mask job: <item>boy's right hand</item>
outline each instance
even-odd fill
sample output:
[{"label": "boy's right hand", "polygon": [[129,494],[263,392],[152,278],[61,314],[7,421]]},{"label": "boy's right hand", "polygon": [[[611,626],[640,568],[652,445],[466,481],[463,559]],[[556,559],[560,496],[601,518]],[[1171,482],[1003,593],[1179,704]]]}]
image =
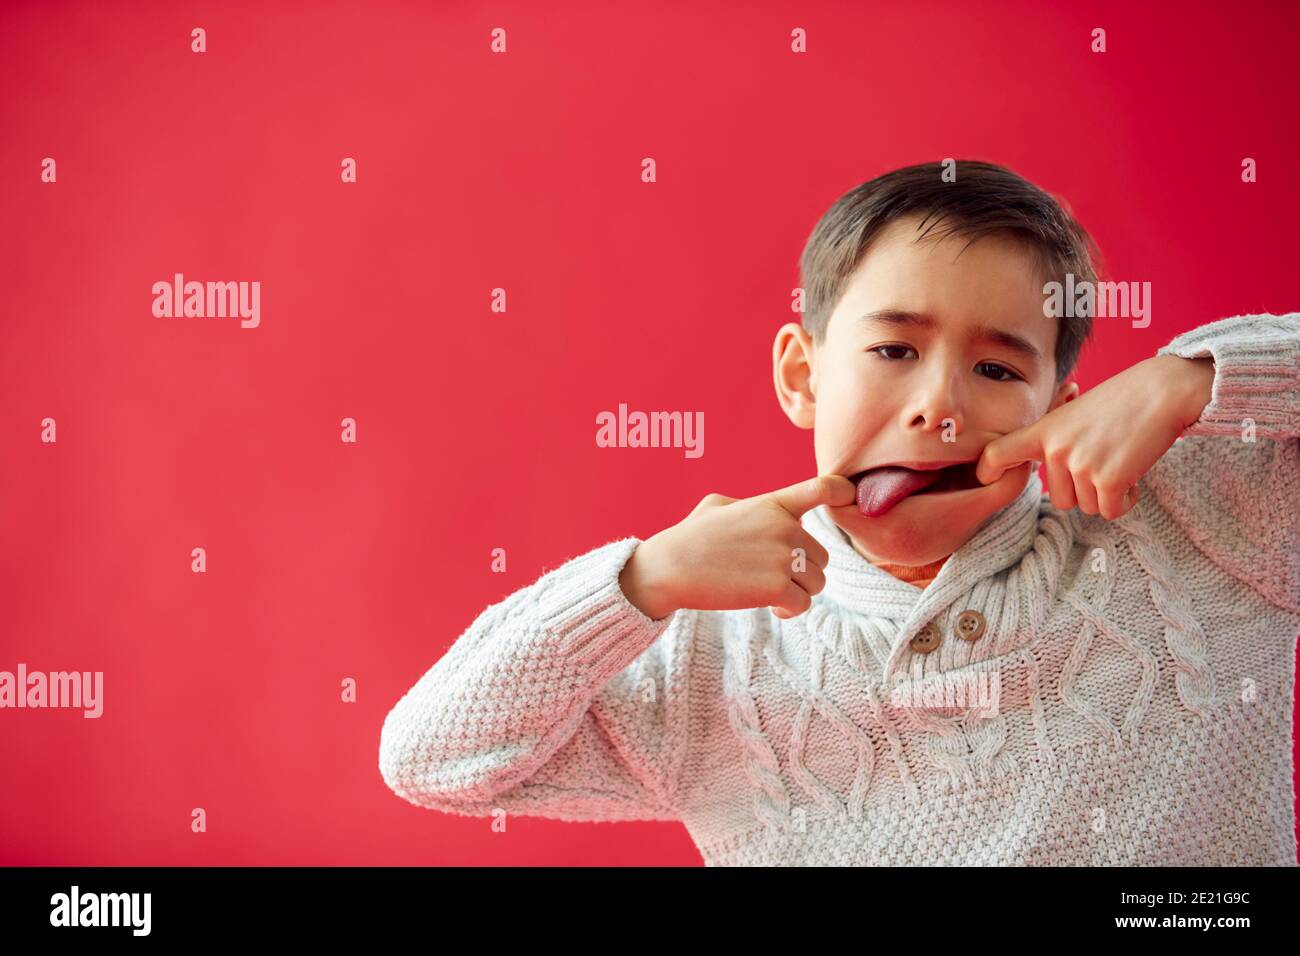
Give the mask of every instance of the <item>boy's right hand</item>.
[{"label": "boy's right hand", "polygon": [[822,504],[837,506],[853,503],[857,489],[847,477],[824,474],[772,492],[738,500],[709,493],[681,522],[638,544],[619,576],[620,586],[630,602],[652,619],[663,618],[679,609],[724,610],[770,606],[778,617],[791,618],[809,609],[812,596],[825,588],[824,570],[830,558],[826,550],[799,523],[804,513]]}]

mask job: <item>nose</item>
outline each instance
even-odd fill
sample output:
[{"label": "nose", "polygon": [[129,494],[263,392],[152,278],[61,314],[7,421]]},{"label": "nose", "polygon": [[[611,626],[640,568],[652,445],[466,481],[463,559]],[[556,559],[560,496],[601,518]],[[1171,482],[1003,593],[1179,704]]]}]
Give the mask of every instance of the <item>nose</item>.
[{"label": "nose", "polygon": [[926,432],[949,432],[954,438],[964,430],[964,419],[958,394],[957,377],[954,370],[937,368],[919,382],[903,408],[902,423],[905,429]]}]

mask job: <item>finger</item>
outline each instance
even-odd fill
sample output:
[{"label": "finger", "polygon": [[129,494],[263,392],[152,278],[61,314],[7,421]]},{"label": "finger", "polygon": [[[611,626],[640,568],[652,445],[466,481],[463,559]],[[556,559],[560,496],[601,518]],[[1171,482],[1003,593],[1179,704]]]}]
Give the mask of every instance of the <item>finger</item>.
[{"label": "finger", "polygon": [[[798,530],[796,547],[801,548],[807,563],[814,564],[823,569],[828,566],[830,557],[825,547],[815,538],[801,527]],[[792,557],[792,571],[797,569],[793,567],[793,554]]]},{"label": "finger", "polygon": [[1041,445],[1041,431],[1034,425],[1010,433],[995,440],[986,445],[976,468],[976,477],[983,484],[989,484],[999,479],[1006,470],[1027,461],[1042,460],[1044,456]]},{"label": "finger", "polygon": [[1077,498],[1071,476],[1069,471],[1062,462],[1053,462],[1049,460],[1046,464],[1048,487],[1051,500],[1055,507],[1063,511],[1073,509],[1077,504]]},{"label": "finger", "polygon": [[780,608],[789,613],[785,615],[777,615],[785,618],[794,617],[805,612],[811,605],[811,596],[806,590],[793,580],[789,580],[784,595],[772,608]]},{"label": "finger", "polygon": [[838,475],[820,475],[765,495],[778,504],[794,517],[798,518],[808,511],[820,505],[825,504],[834,506],[851,504],[856,498],[856,488],[848,478]]},{"label": "finger", "polygon": [[1096,489],[1090,480],[1077,476],[1072,476],[1079,509],[1087,514],[1096,515],[1100,513]]},{"label": "finger", "polygon": [[1130,510],[1136,502],[1136,484],[1125,489],[1122,493],[1111,490],[1099,490],[1099,498],[1100,514],[1108,520],[1117,520]]},{"label": "finger", "polygon": [[794,573],[791,578],[811,596],[819,593],[824,589],[826,581],[825,576],[821,568],[814,564],[808,566],[805,570]]}]

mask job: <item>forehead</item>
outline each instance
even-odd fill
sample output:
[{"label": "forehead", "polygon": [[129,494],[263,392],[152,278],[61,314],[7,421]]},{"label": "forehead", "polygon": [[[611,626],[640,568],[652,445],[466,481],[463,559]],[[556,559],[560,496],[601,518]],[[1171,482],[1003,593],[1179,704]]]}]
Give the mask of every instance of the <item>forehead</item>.
[{"label": "forehead", "polygon": [[959,235],[934,238],[944,223],[918,242],[920,217],[909,217],[891,222],[874,239],[849,280],[832,318],[840,333],[852,332],[862,315],[891,309],[933,316],[941,326],[960,328],[993,323],[1032,340],[1046,356],[1053,353],[1057,323],[1044,315],[1044,276],[1039,258],[1025,243],[1006,233],[987,234],[975,240]]}]

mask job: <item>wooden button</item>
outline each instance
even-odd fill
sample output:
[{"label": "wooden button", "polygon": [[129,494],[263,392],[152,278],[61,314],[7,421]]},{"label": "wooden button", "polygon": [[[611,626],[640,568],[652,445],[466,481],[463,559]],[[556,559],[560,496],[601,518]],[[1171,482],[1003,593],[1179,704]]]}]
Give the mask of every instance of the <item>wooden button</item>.
[{"label": "wooden button", "polygon": [[911,649],[916,653],[927,654],[938,648],[941,642],[941,635],[938,628],[932,620],[926,624],[924,628],[913,637],[910,642]]},{"label": "wooden button", "polygon": [[961,639],[967,641],[976,641],[985,633],[986,623],[984,616],[977,610],[964,610],[958,617],[956,624],[956,635]]}]

